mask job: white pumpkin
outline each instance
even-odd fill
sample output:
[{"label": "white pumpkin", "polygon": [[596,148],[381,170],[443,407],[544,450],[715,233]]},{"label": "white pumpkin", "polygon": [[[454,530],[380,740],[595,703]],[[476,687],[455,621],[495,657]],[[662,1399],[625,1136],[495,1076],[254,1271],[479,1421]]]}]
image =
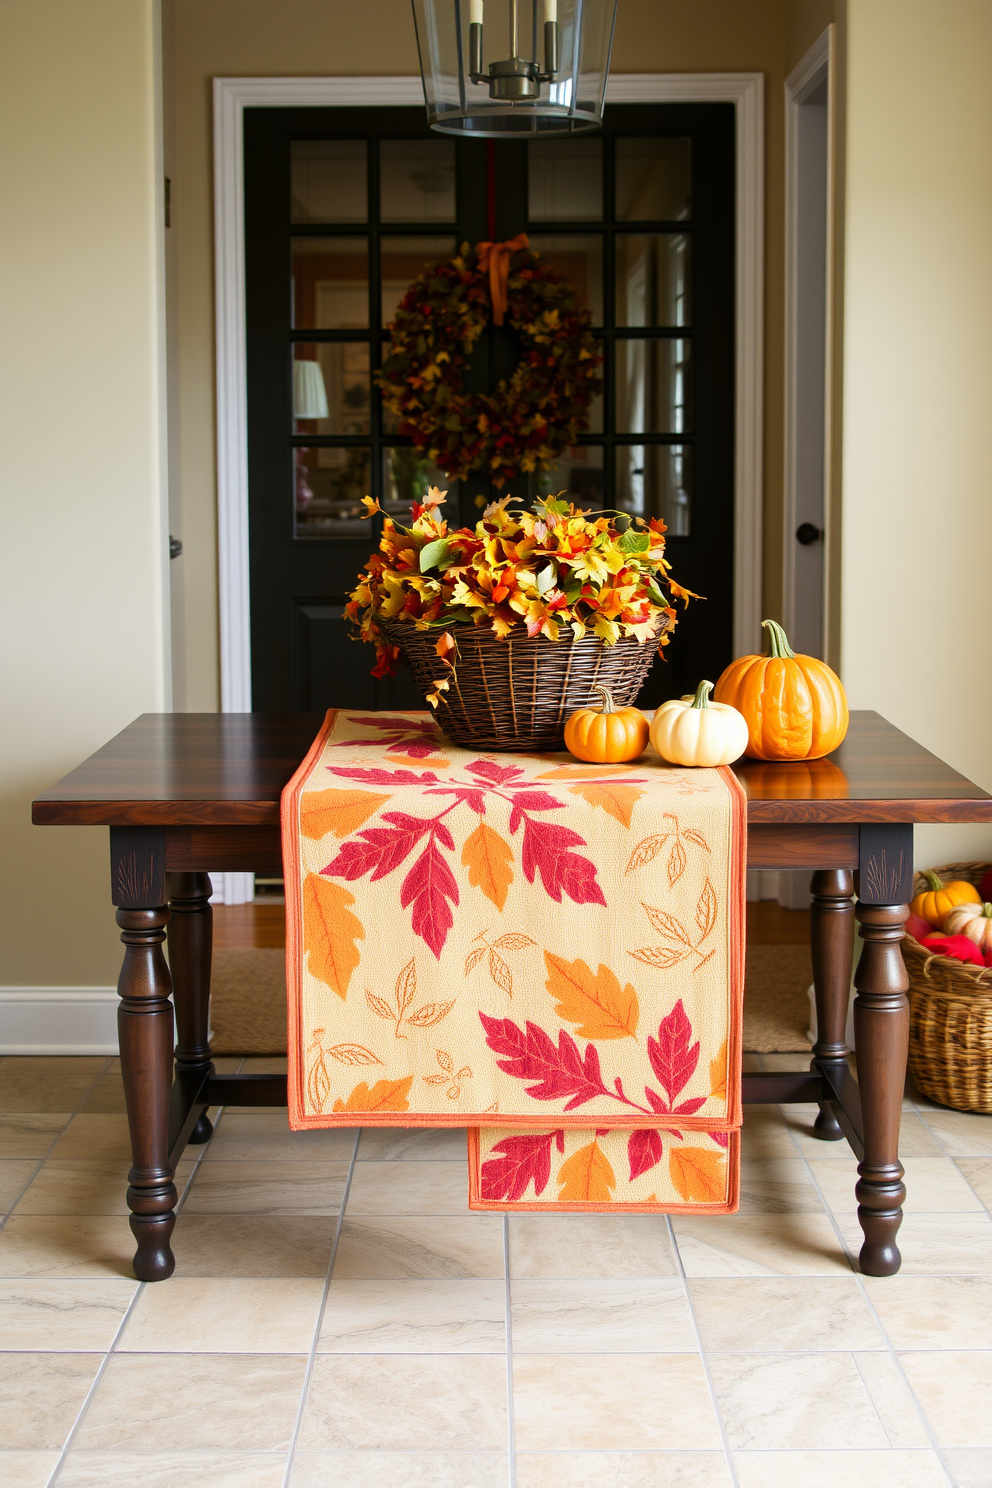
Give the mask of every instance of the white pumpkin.
[{"label": "white pumpkin", "polygon": [[670,763],[689,766],[714,767],[732,763],[742,756],[748,744],[748,725],[743,715],[733,706],[708,701],[714,685],[708,681],[702,681],[693,696],[670,700],[656,711],[650,729],[650,742],[661,756]]},{"label": "white pumpkin", "polygon": [[954,906],[946,916],[942,932],[946,936],[963,935],[976,944],[984,955],[992,950],[992,903],[962,903]]}]

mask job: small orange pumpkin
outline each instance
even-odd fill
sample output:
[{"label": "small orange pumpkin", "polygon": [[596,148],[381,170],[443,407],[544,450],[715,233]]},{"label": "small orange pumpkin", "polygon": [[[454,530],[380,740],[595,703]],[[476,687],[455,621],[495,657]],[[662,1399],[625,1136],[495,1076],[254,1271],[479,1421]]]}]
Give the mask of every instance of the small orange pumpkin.
[{"label": "small orange pumpkin", "polygon": [[935,872],[927,870],[923,875],[928,885],[927,889],[915,896],[910,906],[911,912],[922,917],[938,930],[944,930],[946,920],[952,910],[961,905],[981,905],[981,896],[972,884],[965,880],[942,880]]},{"label": "small orange pumpkin", "polygon": [[642,754],[648,742],[649,721],[639,709],[632,707],[616,708],[610,691],[604,685],[596,684],[591,689],[602,698],[602,709],[581,709],[571,714],[565,726],[564,735],[566,747],[577,758],[584,761],[610,764],[629,761]]},{"label": "small orange pumpkin", "polygon": [[846,696],[839,678],[825,663],[816,658],[794,653],[780,624],[767,619],[761,623],[769,636],[769,655],[744,656],[729,664],[715,687],[714,699],[735,706],[745,717],[749,730],[748,756],[766,760],[817,759],[834,751],[846,735],[849,719]]}]

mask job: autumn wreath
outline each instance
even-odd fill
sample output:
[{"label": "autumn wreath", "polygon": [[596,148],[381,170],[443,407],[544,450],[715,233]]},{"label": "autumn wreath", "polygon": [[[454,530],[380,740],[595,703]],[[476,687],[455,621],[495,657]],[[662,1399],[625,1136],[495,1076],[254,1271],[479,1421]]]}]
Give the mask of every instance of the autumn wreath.
[{"label": "autumn wreath", "polygon": [[[602,358],[590,330],[591,314],[577,306],[574,291],[565,276],[530,249],[523,233],[506,243],[464,244],[458,256],[432,264],[406,291],[390,329],[391,343],[377,378],[385,407],[400,419],[400,431],[453,479],[463,479],[473,472],[484,474],[498,487],[522,473],[549,470],[587,426],[589,406],[603,385],[598,371]],[[508,323],[520,338],[521,360],[510,380],[501,382],[495,394],[467,393],[462,384],[469,356],[491,314],[496,324]]]}]

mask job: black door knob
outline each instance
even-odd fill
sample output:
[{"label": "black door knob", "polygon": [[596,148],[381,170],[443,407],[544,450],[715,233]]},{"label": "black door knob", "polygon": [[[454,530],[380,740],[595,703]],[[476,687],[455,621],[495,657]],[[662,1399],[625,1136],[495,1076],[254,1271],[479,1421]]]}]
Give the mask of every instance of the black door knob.
[{"label": "black door knob", "polygon": [[810,522],[804,522],[797,528],[795,536],[798,542],[805,546],[811,545],[819,540],[822,535],[822,530]]}]

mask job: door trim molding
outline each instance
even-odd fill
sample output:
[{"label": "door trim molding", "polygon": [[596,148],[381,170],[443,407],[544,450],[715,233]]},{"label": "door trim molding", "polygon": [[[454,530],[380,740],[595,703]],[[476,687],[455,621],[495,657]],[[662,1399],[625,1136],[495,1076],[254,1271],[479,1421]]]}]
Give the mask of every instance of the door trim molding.
[{"label": "door trim molding", "polygon": [[[411,77],[267,78],[218,77],[213,80],[217,467],[221,705],[223,711],[251,711],[249,584],[244,200],[243,179],[243,112],[247,107],[408,106],[424,102],[420,78]],[[611,74],[608,86],[608,102],[732,102],[737,111],[736,180],[735,602],[734,643],[736,655],[759,649],[761,602],[763,432],[764,174],[764,79],[762,73]]]},{"label": "door trim molding", "polygon": [[823,652],[827,650],[830,559],[834,525],[830,506],[831,476],[832,365],[834,301],[836,59],[835,25],[831,22],[785,80],[785,304],[783,546],[782,562],[783,620],[790,633],[795,620],[795,532],[797,509],[798,404],[799,180],[798,110],[824,79],[827,84],[826,235],[824,392],[823,537]]}]

